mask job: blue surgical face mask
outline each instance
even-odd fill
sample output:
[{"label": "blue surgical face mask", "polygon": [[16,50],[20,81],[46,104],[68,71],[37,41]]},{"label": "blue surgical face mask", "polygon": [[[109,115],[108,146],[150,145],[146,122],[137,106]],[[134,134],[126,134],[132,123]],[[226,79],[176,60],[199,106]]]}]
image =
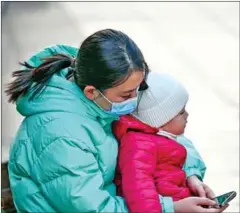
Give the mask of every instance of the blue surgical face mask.
[{"label": "blue surgical face mask", "polygon": [[[109,110],[103,109],[103,110],[109,114],[113,115],[117,115],[117,116],[129,114],[133,112],[136,108],[138,103],[138,99],[137,97],[131,98],[125,101],[121,102],[112,102],[99,91],[102,96],[111,104],[111,108]],[[96,102],[95,103],[100,107]]]}]

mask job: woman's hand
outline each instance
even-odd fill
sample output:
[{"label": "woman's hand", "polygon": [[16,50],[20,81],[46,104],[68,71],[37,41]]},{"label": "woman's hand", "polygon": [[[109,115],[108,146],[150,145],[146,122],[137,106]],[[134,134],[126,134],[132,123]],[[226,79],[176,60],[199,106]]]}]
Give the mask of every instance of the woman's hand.
[{"label": "woman's hand", "polygon": [[197,178],[199,177],[193,176],[192,176],[187,179],[187,183],[188,187],[193,194],[200,197],[206,197],[210,199],[214,198],[215,196],[214,192],[211,190],[212,189]]},{"label": "woman's hand", "polygon": [[[225,206],[221,208],[216,208],[210,207],[216,205],[216,202],[207,198],[199,197],[189,197],[175,202],[174,203],[174,212],[177,213],[216,213],[220,213],[224,211],[228,206],[228,205]],[[203,207],[204,206],[206,207]]]}]

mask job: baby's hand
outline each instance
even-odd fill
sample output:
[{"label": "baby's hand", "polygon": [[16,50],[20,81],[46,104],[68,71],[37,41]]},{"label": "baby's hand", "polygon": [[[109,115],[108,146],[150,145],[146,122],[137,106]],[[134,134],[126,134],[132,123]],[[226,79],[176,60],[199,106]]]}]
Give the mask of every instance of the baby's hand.
[{"label": "baby's hand", "polygon": [[187,184],[191,192],[195,195],[201,197],[206,197],[210,199],[214,198],[215,196],[215,195],[211,188],[198,179],[197,176],[192,176],[187,179]]}]

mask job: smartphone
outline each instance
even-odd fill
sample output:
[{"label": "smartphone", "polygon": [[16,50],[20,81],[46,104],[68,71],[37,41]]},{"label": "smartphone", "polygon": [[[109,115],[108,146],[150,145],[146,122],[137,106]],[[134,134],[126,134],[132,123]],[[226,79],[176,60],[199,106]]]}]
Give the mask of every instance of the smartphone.
[{"label": "smartphone", "polygon": [[215,200],[217,203],[216,207],[217,205],[217,207],[221,207],[227,204],[236,197],[237,193],[234,191],[230,191],[232,192],[229,192],[225,194],[218,196],[212,199]]}]

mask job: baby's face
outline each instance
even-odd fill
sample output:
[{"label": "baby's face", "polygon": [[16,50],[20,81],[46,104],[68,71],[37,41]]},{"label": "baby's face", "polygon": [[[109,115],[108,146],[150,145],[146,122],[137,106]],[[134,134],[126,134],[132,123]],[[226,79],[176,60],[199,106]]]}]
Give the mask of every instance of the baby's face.
[{"label": "baby's face", "polygon": [[173,119],[163,126],[162,125],[161,129],[166,131],[175,135],[179,135],[183,134],[187,123],[188,113],[185,109],[185,106],[178,115],[173,118]]}]

